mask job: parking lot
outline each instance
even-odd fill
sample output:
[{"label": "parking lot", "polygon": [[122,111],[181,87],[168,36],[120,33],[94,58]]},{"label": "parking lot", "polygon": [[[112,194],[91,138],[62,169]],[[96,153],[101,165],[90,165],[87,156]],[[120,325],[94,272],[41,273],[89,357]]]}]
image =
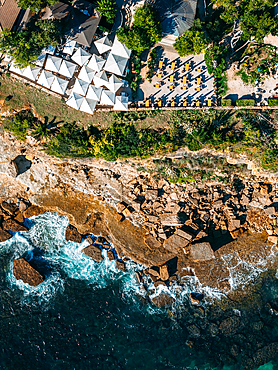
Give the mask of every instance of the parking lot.
[{"label": "parking lot", "polygon": [[216,99],[214,88],[214,77],[208,74],[203,54],[181,57],[171,48],[170,50],[160,47],[158,52],[158,56],[154,71],[154,75],[152,79],[151,84],[146,78],[140,86],[138,97],[138,104],[141,106],[152,105],[169,106],[211,106],[215,105]]}]

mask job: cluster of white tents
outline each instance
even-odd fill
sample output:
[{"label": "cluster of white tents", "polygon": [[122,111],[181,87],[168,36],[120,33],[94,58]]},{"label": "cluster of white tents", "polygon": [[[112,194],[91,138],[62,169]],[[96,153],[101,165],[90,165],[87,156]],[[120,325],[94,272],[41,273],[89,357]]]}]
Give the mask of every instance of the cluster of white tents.
[{"label": "cluster of white tents", "polygon": [[[35,81],[40,85],[64,96],[70,81],[76,72],[77,68],[80,70],[76,78],[69,97],[66,104],[71,107],[92,114],[97,104],[112,106],[116,110],[128,110],[128,97],[122,95],[116,96],[117,91],[123,86],[123,81],[115,75],[123,76],[130,56],[131,52],[126,46],[120,43],[116,35],[113,45],[106,35],[94,43],[100,55],[109,52],[107,59],[95,54],[92,55],[80,47],[76,48],[76,42],[68,39],[63,48],[63,53],[69,55],[72,61],[70,61],[59,56],[54,55],[54,48],[44,50],[38,58],[35,66],[22,69],[16,67],[12,61],[10,71],[14,72],[33,81]],[[66,77],[64,78],[58,77],[56,74]],[[106,72],[111,74],[109,79]]]}]

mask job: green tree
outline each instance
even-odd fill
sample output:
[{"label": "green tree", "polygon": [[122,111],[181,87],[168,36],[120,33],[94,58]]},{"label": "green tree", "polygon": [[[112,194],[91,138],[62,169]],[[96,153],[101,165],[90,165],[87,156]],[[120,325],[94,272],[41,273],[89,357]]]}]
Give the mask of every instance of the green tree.
[{"label": "green tree", "polygon": [[47,6],[53,6],[56,2],[57,4],[57,0],[17,0],[19,6],[23,9],[30,9],[35,13],[41,10]]},{"label": "green tree", "polygon": [[3,30],[1,34],[2,37],[0,41],[0,49],[2,53],[7,53],[13,57],[17,65],[22,68],[33,64],[38,56],[39,56],[43,48],[51,46],[57,46],[60,42],[62,35],[61,23],[56,20],[38,20],[34,17],[23,30],[19,31],[13,31]]},{"label": "green tree", "polygon": [[135,51],[139,54],[146,49],[158,42],[162,40],[162,28],[160,23],[157,19],[156,13],[153,8],[149,5],[145,5],[136,9],[134,16],[134,20],[133,24],[131,28],[123,27],[116,33],[120,41],[126,45],[130,49]]},{"label": "green tree", "polygon": [[202,26],[200,20],[196,19],[191,29],[187,31],[175,41],[174,46],[175,50],[177,51],[179,55],[183,57],[184,56],[192,54],[198,54],[202,52],[206,47],[207,45],[207,41],[205,36],[202,30]]},{"label": "green tree", "polygon": [[108,23],[113,23],[115,18],[116,2],[112,0],[98,0],[96,8],[98,12],[102,15],[106,17]]}]

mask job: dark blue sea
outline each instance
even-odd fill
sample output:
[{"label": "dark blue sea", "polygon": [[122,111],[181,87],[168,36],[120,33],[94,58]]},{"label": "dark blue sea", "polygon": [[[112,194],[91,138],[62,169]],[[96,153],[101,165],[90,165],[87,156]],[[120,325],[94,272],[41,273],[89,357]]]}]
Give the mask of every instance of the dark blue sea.
[{"label": "dark blue sea", "polygon": [[[239,355],[225,357],[225,352],[236,346],[238,354],[244,346],[244,335],[248,342],[254,343],[254,349],[247,347],[248,355],[278,339],[278,324],[275,314],[262,317],[256,312],[259,318],[256,322],[263,322],[263,327],[259,326],[250,329],[246,323],[240,334],[232,335],[227,340],[227,346],[206,334],[211,323],[204,315],[204,310],[200,313],[191,310],[186,294],[180,293],[175,306],[161,309],[143,300],[141,289],[136,281],[134,273],[135,265],[131,261],[127,272],[118,271],[114,261],[110,261],[106,258],[100,263],[96,263],[81,252],[83,248],[88,245],[85,240],[80,244],[64,240],[68,219],[52,212],[29,219],[30,232],[14,233],[13,238],[0,244],[0,370],[48,370],[162,370],[166,369],[185,370],[218,370],[243,369],[243,365],[236,360]],[[35,258],[45,270],[46,280],[37,287],[32,287],[15,278],[12,272],[13,260],[24,255],[28,259]],[[276,370],[278,366],[273,361],[258,368],[262,370]],[[233,307],[233,314],[242,317],[252,314]],[[272,296],[278,296],[278,288],[274,282],[270,288]],[[38,247],[43,253],[39,255],[35,254]],[[257,343],[262,336],[260,348]],[[252,342],[251,334],[256,337]],[[215,325],[219,324],[216,317]],[[235,363],[230,362],[231,357]]]}]

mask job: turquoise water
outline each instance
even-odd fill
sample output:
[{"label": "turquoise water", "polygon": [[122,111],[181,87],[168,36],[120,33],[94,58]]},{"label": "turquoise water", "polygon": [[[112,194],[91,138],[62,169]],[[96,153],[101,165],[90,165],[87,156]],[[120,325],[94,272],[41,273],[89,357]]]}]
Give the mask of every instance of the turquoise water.
[{"label": "turquoise water", "polygon": [[[188,304],[188,291],[191,283],[184,287],[183,294],[179,294],[176,304],[166,309],[159,309],[143,300],[144,292],[135,279],[134,270],[142,268],[129,261],[127,273],[117,270],[115,262],[107,259],[105,250],[103,250],[104,261],[98,264],[82,253],[82,249],[88,245],[85,239],[81,244],[65,241],[65,235],[68,219],[53,213],[46,213],[28,220],[29,232],[14,233],[13,238],[0,244],[0,308],[0,369],[65,369],[69,370],[93,369],[158,370],[162,369],[191,370],[237,370],[246,368],[246,359],[252,358],[254,352],[278,340],[278,323],[276,314],[270,314],[269,308],[260,308],[254,313],[240,307],[236,311],[234,307],[224,313],[210,310],[198,311]],[[13,260],[23,256],[27,259],[32,259],[44,270],[47,277],[44,282],[37,287],[32,287],[16,279],[12,274]],[[211,336],[211,325],[221,326],[221,322],[228,317],[234,318],[242,323],[238,330],[226,337],[221,333]],[[273,303],[278,296],[278,285],[271,281],[266,283],[264,293],[266,302],[271,298]],[[274,370],[278,368],[275,362],[270,362],[255,369]],[[237,355],[231,355],[231,348],[236,349]],[[254,327],[254,323],[262,322],[261,326]],[[208,290],[208,297],[212,300],[212,294]]]}]

